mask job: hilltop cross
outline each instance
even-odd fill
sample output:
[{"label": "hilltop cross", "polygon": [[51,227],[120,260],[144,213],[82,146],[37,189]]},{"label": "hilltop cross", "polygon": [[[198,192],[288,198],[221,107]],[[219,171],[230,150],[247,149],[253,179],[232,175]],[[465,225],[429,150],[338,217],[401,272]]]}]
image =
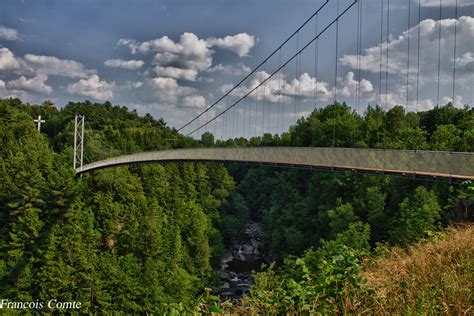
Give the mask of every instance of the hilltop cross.
[{"label": "hilltop cross", "polygon": [[38,119],[35,119],[34,122],[37,123],[37,127],[38,131],[40,131],[41,125],[41,123],[46,123],[44,122],[46,121],[41,119],[41,115],[38,115]]}]

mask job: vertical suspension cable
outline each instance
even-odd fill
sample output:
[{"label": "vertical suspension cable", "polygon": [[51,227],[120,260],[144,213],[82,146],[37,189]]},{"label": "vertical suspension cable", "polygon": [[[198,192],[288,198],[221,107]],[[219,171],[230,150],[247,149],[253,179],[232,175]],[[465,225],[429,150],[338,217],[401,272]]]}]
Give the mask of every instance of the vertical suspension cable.
[{"label": "vertical suspension cable", "polygon": [[453,82],[452,95],[453,105],[455,101],[455,92],[456,72],[456,55],[457,37],[457,33],[458,13],[458,0],[456,0],[455,7],[455,16],[454,35],[454,42],[453,71]]},{"label": "vertical suspension cable", "polygon": [[[318,73],[319,45],[319,37],[317,37],[315,41],[315,63],[314,76],[315,80],[314,95],[314,108],[316,109],[318,106],[318,83],[319,77]],[[311,126],[312,131],[311,136],[312,136],[311,145],[314,146],[315,142],[315,134],[316,130]],[[317,36],[318,32],[318,15],[316,15],[315,18],[315,33]]]},{"label": "vertical suspension cable", "polygon": [[[298,103],[298,99],[296,87],[294,87],[294,108],[295,124],[294,122],[295,129],[295,133],[294,137],[293,146],[297,146],[298,138],[298,130],[297,126],[298,116],[297,111]],[[300,57],[299,53],[296,57],[295,62],[295,82],[298,81],[298,86],[299,84],[298,71],[298,60]],[[296,52],[300,51],[299,50],[299,31],[297,34],[296,41]]]},{"label": "vertical suspension cable", "polygon": [[243,111],[242,128],[242,134],[243,138],[247,138],[247,130],[246,121],[247,113],[248,97],[245,97],[243,101]]},{"label": "vertical suspension cable", "polygon": [[[262,134],[263,136],[265,129],[265,85],[262,85],[264,94],[262,100]],[[264,68],[264,73],[267,74],[267,64],[265,61]]]},{"label": "vertical suspension cable", "polygon": [[[284,121],[285,115],[286,117],[285,110],[285,106],[286,104],[284,94],[282,97],[282,114],[281,121],[282,127],[281,125],[282,135],[283,135],[285,131],[284,130],[285,123]],[[285,67],[284,65],[283,70],[282,82],[286,82],[286,65]],[[282,90],[282,85],[281,88]]]},{"label": "vertical suspension cable", "polygon": [[406,86],[406,107],[408,110],[409,94],[409,80],[410,60],[410,42],[411,36],[410,36],[411,16],[411,0],[408,0],[408,14],[407,33],[408,42],[407,45],[407,67]]},{"label": "vertical suspension cable", "polygon": [[236,123],[237,128],[236,129],[235,134],[235,138],[239,138],[240,134],[241,135],[243,134],[239,133],[240,125],[239,121],[240,119],[240,112],[238,107],[236,110],[237,114],[235,118],[237,122]]},{"label": "vertical suspension cable", "polygon": [[[282,93],[281,89],[282,89],[281,83],[282,77],[282,73],[280,72],[278,80],[278,83],[279,87],[277,96],[278,108],[277,125],[276,134],[280,134],[280,110]],[[281,47],[279,50],[279,67],[281,67]]]},{"label": "vertical suspension cable", "polygon": [[419,96],[419,88],[420,68],[420,52],[421,32],[421,1],[418,1],[418,21],[417,48],[417,69],[416,90],[416,100],[415,111],[418,112]]},{"label": "vertical suspension cable", "polygon": [[298,61],[298,99],[298,121],[301,115],[301,107],[300,109],[301,103],[301,85],[302,67],[301,65],[302,61],[302,56],[300,53]]},{"label": "vertical suspension cable", "polygon": [[338,65],[338,47],[339,27],[339,17],[338,19],[339,11],[339,0],[336,1],[337,10],[336,26],[336,33],[335,58],[335,72],[334,91],[334,101],[336,104],[337,100],[337,85]]},{"label": "vertical suspension cable", "polygon": [[439,22],[438,43],[438,72],[437,91],[437,105],[439,105],[440,97],[440,69],[441,49],[441,22],[442,12],[442,0],[440,0],[439,3],[439,17],[438,24]]},{"label": "vertical suspension cable", "polygon": [[258,120],[257,122],[258,116],[258,106],[260,86],[256,91],[255,105],[255,109],[254,128],[254,137],[256,137],[258,136],[257,132],[257,128]]},{"label": "vertical suspension cable", "polygon": [[357,32],[357,82],[356,101],[356,113],[359,113],[360,99],[360,95],[361,73],[361,67],[360,67],[362,40],[362,0],[358,0],[358,16],[357,21],[358,19]]},{"label": "vertical suspension cable", "polygon": [[235,115],[236,107],[232,107],[232,132],[230,136],[233,139],[236,134],[235,129]]},{"label": "vertical suspension cable", "polygon": [[336,127],[336,113],[337,92],[337,88],[338,60],[338,47],[339,25],[339,0],[337,0],[336,3],[336,10],[337,14],[336,23],[336,38],[335,59],[335,72],[334,93],[334,105],[333,110],[334,114],[333,121],[333,139],[332,143],[333,147],[335,147]]},{"label": "vertical suspension cable", "polygon": [[390,15],[390,0],[387,0],[387,15],[386,44],[386,63],[385,84],[385,101],[386,111],[390,110],[389,109],[388,100],[388,75],[389,69],[388,71],[389,65],[389,41]]},{"label": "vertical suspension cable", "polygon": [[379,91],[378,100],[379,106],[381,106],[382,100],[382,95],[381,97],[382,89],[382,65],[383,57],[382,59],[383,53],[383,22],[384,4],[384,0],[381,0],[381,7],[380,34],[380,51],[379,70]]},{"label": "vertical suspension cable", "polygon": [[224,141],[226,141],[228,139],[227,132],[228,121],[227,116],[228,112],[226,111],[224,114]]},{"label": "vertical suspension cable", "polygon": [[242,123],[243,123],[244,138],[247,138],[247,133],[249,129],[247,129],[247,123],[246,125],[247,115],[248,101],[249,97],[247,97],[245,98],[244,111],[244,118]]},{"label": "vertical suspension cable", "polygon": [[273,108],[270,101],[271,95],[271,82],[269,82],[268,87],[267,86],[264,90],[265,103],[267,107],[267,133],[272,134],[270,124],[270,120],[272,112],[272,108]]},{"label": "vertical suspension cable", "polygon": [[[199,128],[200,127],[199,118],[197,121],[197,127]],[[199,130],[198,129],[198,131],[199,131]]]}]

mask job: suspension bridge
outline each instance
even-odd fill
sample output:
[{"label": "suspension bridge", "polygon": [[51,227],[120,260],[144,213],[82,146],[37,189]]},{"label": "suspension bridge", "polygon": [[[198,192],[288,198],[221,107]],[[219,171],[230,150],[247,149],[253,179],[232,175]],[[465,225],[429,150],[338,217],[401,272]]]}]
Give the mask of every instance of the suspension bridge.
[{"label": "suspension bridge", "polygon": [[[223,140],[241,137],[252,138],[266,134],[281,135],[286,129],[315,108],[331,103],[348,102],[355,113],[364,113],[363,103],[372,101],[386,111],[397,104],[416,112],[422,109],[428,97],[440,106],[443,99],[455,102],[460,80],[465,85],[466,78],[459,79],[459,66],[464,62],[459,53],[458,32],[463,31],[463,22],[472,17],[459,17],[457,0],[449,17],[443,18],[443,2],[439,0],[439,13],[436,21],[422,18],[422,1],[406,0],[403,9],[397,6],[395,15],[399,21],[404,14],[406,24],[397,43],[392,40],[393,0],[380,0],[376,11],[367,12],[363,7],[370,4],[372,11],[374,2],[366,0],[325,0],[304,22],[273,51],[236,84],[229,88],[222,96],[176,130],[186,136],[198,138],[205,133],[211,133]],[[332,147],[299,147],[297,142],[291,147],[201,148],[180,149],[146,152],[116,157],[82,165],[83,129],[76,127],[74,166],[78,174],[113,166],[147,162],[200,161],[233,162],[279,166],[290,166],[315,169],[406,175],[417,177],[423,176],[446,178],[457,180],[474,179],[474,152],[427,151],[422,148],[410,150],[397,150],[386,148],[340,148],[335,146],[339,131],[333,118]],[[434,23],[430,44],[435,45],[435,51],[431,46],[424,50],[421,28],[429,23]],[[379,42],[363,50],[369,40],[363,37],[367,29],[379,34]],[[443,26],[451,34],[452,41],[442,39]],[[434,84],[428,86],[422,83],[428,75],[434,79]],[[352,70],[346,73],[346,83],[341,79],[343,66]],[[406,38],[403,55],[398,46],[402,38]],[[363,73],[378,85],[378,92],[368,79],[362,78]],[[424,62],[428,55],[433,61],[429,69]],[[334,56],[333,65],[328,64],[328,56]],[[393,94],[391,85],[397,85],[397,92]],[[341,56],[341,49],[352,51]],[[393,70],[394,64],[398,67],[398,74]],[[446,68],[451,76],[446,77]]]}]

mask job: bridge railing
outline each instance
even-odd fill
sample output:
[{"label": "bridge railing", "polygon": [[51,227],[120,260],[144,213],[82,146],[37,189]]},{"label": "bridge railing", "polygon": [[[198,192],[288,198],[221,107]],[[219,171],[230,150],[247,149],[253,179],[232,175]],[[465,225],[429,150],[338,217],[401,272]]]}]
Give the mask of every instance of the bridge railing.
[{"label": "bridge railing", "polygon": [[308,166],[325,168],[348,169],[405,174],[413,174],[461,179],[474,179],[474,153],[408,150],[341,148],[293,147],[250,147],[248,148],[205,148],[166,150],[140,153],[116,157],[92,163],[77,169],[77,174],[93,170],[112,166],[144,162],[190,161],[245,162],[286,165]]}]

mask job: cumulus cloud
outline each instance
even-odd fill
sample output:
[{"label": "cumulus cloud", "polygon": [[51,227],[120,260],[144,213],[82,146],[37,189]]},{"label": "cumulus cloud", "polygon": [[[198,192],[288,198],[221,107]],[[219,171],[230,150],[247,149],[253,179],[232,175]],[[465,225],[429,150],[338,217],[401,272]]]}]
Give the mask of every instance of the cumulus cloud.
[{"label": "cumulus cloud", "polygon": [[[199,72],[210,69],[213,61],[212,56],[215,52],[210,48],[217,47],[235,52],[238,56],[243,56],[248,54],[250,50],[255,44],[255,38],[245,33],[229,36],[222,38],[212,38],[204,39],[200,38],[193,33],[187,32],[180,36],[179,41],[175,41],[166,36],[156,39],[144,42],[140,42],[130,39],[120,39],[116,45],[126,46],[130,49],[132,54],[143,53],[141,54],[151,53],[155,54],[153,61],[155,73],[160,77],[167,77],[192,81],[197,81]],[[226,69],[221,65],[214,70],[231,71],[231,69]],[[240,67],[239,73],[246,69]]]},{"label": "cumulus cloud", "polygon": [[[445,82],[452,79],[454,36],[455,19],[445,19],[437,21],[428,19],[423,21],[418,25],[387,42],[367,48],[360,57],[360,68],[365,71],[376,73],[380,71],[380,48],[385,53],[388,47],[389,55],[389,60],[388,67],[386,68],[387,61],[383,58],[382,67],[383,72],[388,68],[389,73],[397,75],[406,76],[407,72],[407,52],[408,40],[414,41],[418,39],[418,29],[420,33],[421,46],[420,53],[420,75],[423,83],[432,82],[437,80],[437,72],[438,54],[432,52],[438,52],[438,43],[439,28],[441,25],[441,79]],[[474,17],[463,16],[458,19],[457,24],[457,57],[457,77],[460,81],[470,75],[474,70],[472,46],[474,39]],[[356,70],[358,63],[358,55],[344,55],[340,60],[342,64],[350,67]],[[416,72],[414,65],[416,59],[415,55],[411,57],[411,64],[410,73]],[[416,47],[411,53],[416,55]]]},{"label": "cumulus cloud", "polygon": [[255,44],[255,37],[246,33],[241,33],[231,36],[226,36],[223,38],[211,38],[207,39],[208,46],[215,46],[224,49],[229,50],[235,53],[241,57],[248,55],[251,49]]},{"label": "cumulus cloud", "polygon": [[196,92],[195,88],[179,85],[175,78],[161,77],[157,77],[155,78],[151,78],[146,80],[143,85],[139,88],[138,92],[138,96],[142,101],[151,103],[159,101],[163,102],[177,104],[178,99],[192,94]]},{"label": "cumulus cloud", "polygon": [[183,98],[182,103],[183,106],[185,107],[202,109],[205,107],[206,103],[206,101],[204,97],[200,95],[190,95],[192,96],[187,96]]},{"label": "cumulus cloud", "polygon": [[[281,101],[286,102],[290,99],[297,96],[304,99],[317,97],[321,101],[328,101],[334,93],[332,87],[326,82],[318,80],[307,73],[303,73],[297,78],[289,80],[281,73],[274,75],[272,78],[268,79],[270,75],[264,71],[258,71],[248,86],[241,86],[235,89],[231,94],[240,97],[244,96],[265,81],[265,83],[256,90],[251,93],[250,97],[260,100],[264,100],[272,102],[277,102]],[[228,84],[221,86],[221,92],[227,92],[233,86]]]},{"label": "cumulus cloud", "polygon": [[347,98],[352,97],[356,95],[360,92],[361,99],[372,100],[374,97],[374,88],[372,84],[369,80],[363,79],[359,82],[354,78],[355,76],[353,72],[348,72],[343,80],[339,80],[342,87],[343,88],[338,90],[338,96],[346,97]]},{"label": "cumulus cloud", "polygon": [[6,71],[25,76],[35,76],[39,74],[48,76],[49,75],[61,76],[73,78],[85,78],[96,72],[93,70],[89,70],[84,67],[84,65],[74,60],[62,59],[53,56],[49,56],[30,54],[26,54],[23,58],[15,56],[8,48],[4,47],[0,49],[0,71]]},{"label": "cumulus cloud", "polygon": [[51,86],[45,84],[45,81],[49,78],[43,74],[39,74],[32,78],[27,79],[25,76],[21,76],[21,77],[15,80],[8,82],[7,87],[9,89],[18,90],[22,90],[46,94],[50,94],[53,90]]},{"label": "cumulus cloud", "polygon": [[472,64],[474,64],[474,52],[465,52],[461,57],[457,57],[456,60],[456,65],[463,67]]},{"label": "cumulus cloud", "polygon": [[164,67],[160,66],[156,66],[154,69],[157,75],[161,77],[168,77],[176,79],[182,79],[191,81],[195,81],[198,74],[198,70],[194,69],[190,69],[174,67],[170,66]]},{"label": "cumulus cloud", "polygon": [[86,79],[81,79],[75,83],[67,85],[67,92],[71,94],[84,96],[93,98],[99,100],[103,101],[113,99],[114,95],[114,91],[116,88],[115,82],[109,83],[104,80],[100,80],[98,75],[95,74]]},{"label": "cumulus cloud", "polygon": [[0,38],[2,38],[8,40],[21,40],[21,38],[18,33],[15,29],[5,27],[0,25]]},{"label": "cumulus cloud", "polygon": [[18,69],[20,66],[20,64],[14,55],[8,48],[4,47],[0,49],[0,71],[6,71]]},{"label": "cumulus cloud", "polygon": [[[175,126],[182,124],[184,119],[195,116],[205,108],[206,104],[206,100],[203,96],[199,95],[197,90],[192,87],[179,85],[176,79],[167,77],[147,78],[135,91],[139,103],[132,106],[142,113],[150,113],[156,117],[164,117],[170,125]],[[206,118],[215,112],[210,111]]]},{"label": "cumulus cloud", "polygon": [[88,76],[95,71],[85,69],[83,64],[73,60],[64,59],[60,59],[56,57],[52,56],[37,55],[31,54],[25,54],[24,59],[28,65],[34,69],[36,73],[40,73],[50,75],[62,76],[66,77],[75,78],[84,78]]},{"label": "cumulus cloud", "polygon": [[211,73],[217,73],[219,72],[226,75],[240,76],[245,75],[251,72],[251,69],[247,66],[241,63],[236,66],[230,65],[225,65],[219,64],[210,68],[206,70],[206,72]]},{"label": "cumulus cloud", "polygon": [[140,68],[144,65],[144,62],[140,60],[131,60],[113,59],[109,59],[104,62],[105,66],[113,68],[121,68],[131,70],[136,70]]}]

